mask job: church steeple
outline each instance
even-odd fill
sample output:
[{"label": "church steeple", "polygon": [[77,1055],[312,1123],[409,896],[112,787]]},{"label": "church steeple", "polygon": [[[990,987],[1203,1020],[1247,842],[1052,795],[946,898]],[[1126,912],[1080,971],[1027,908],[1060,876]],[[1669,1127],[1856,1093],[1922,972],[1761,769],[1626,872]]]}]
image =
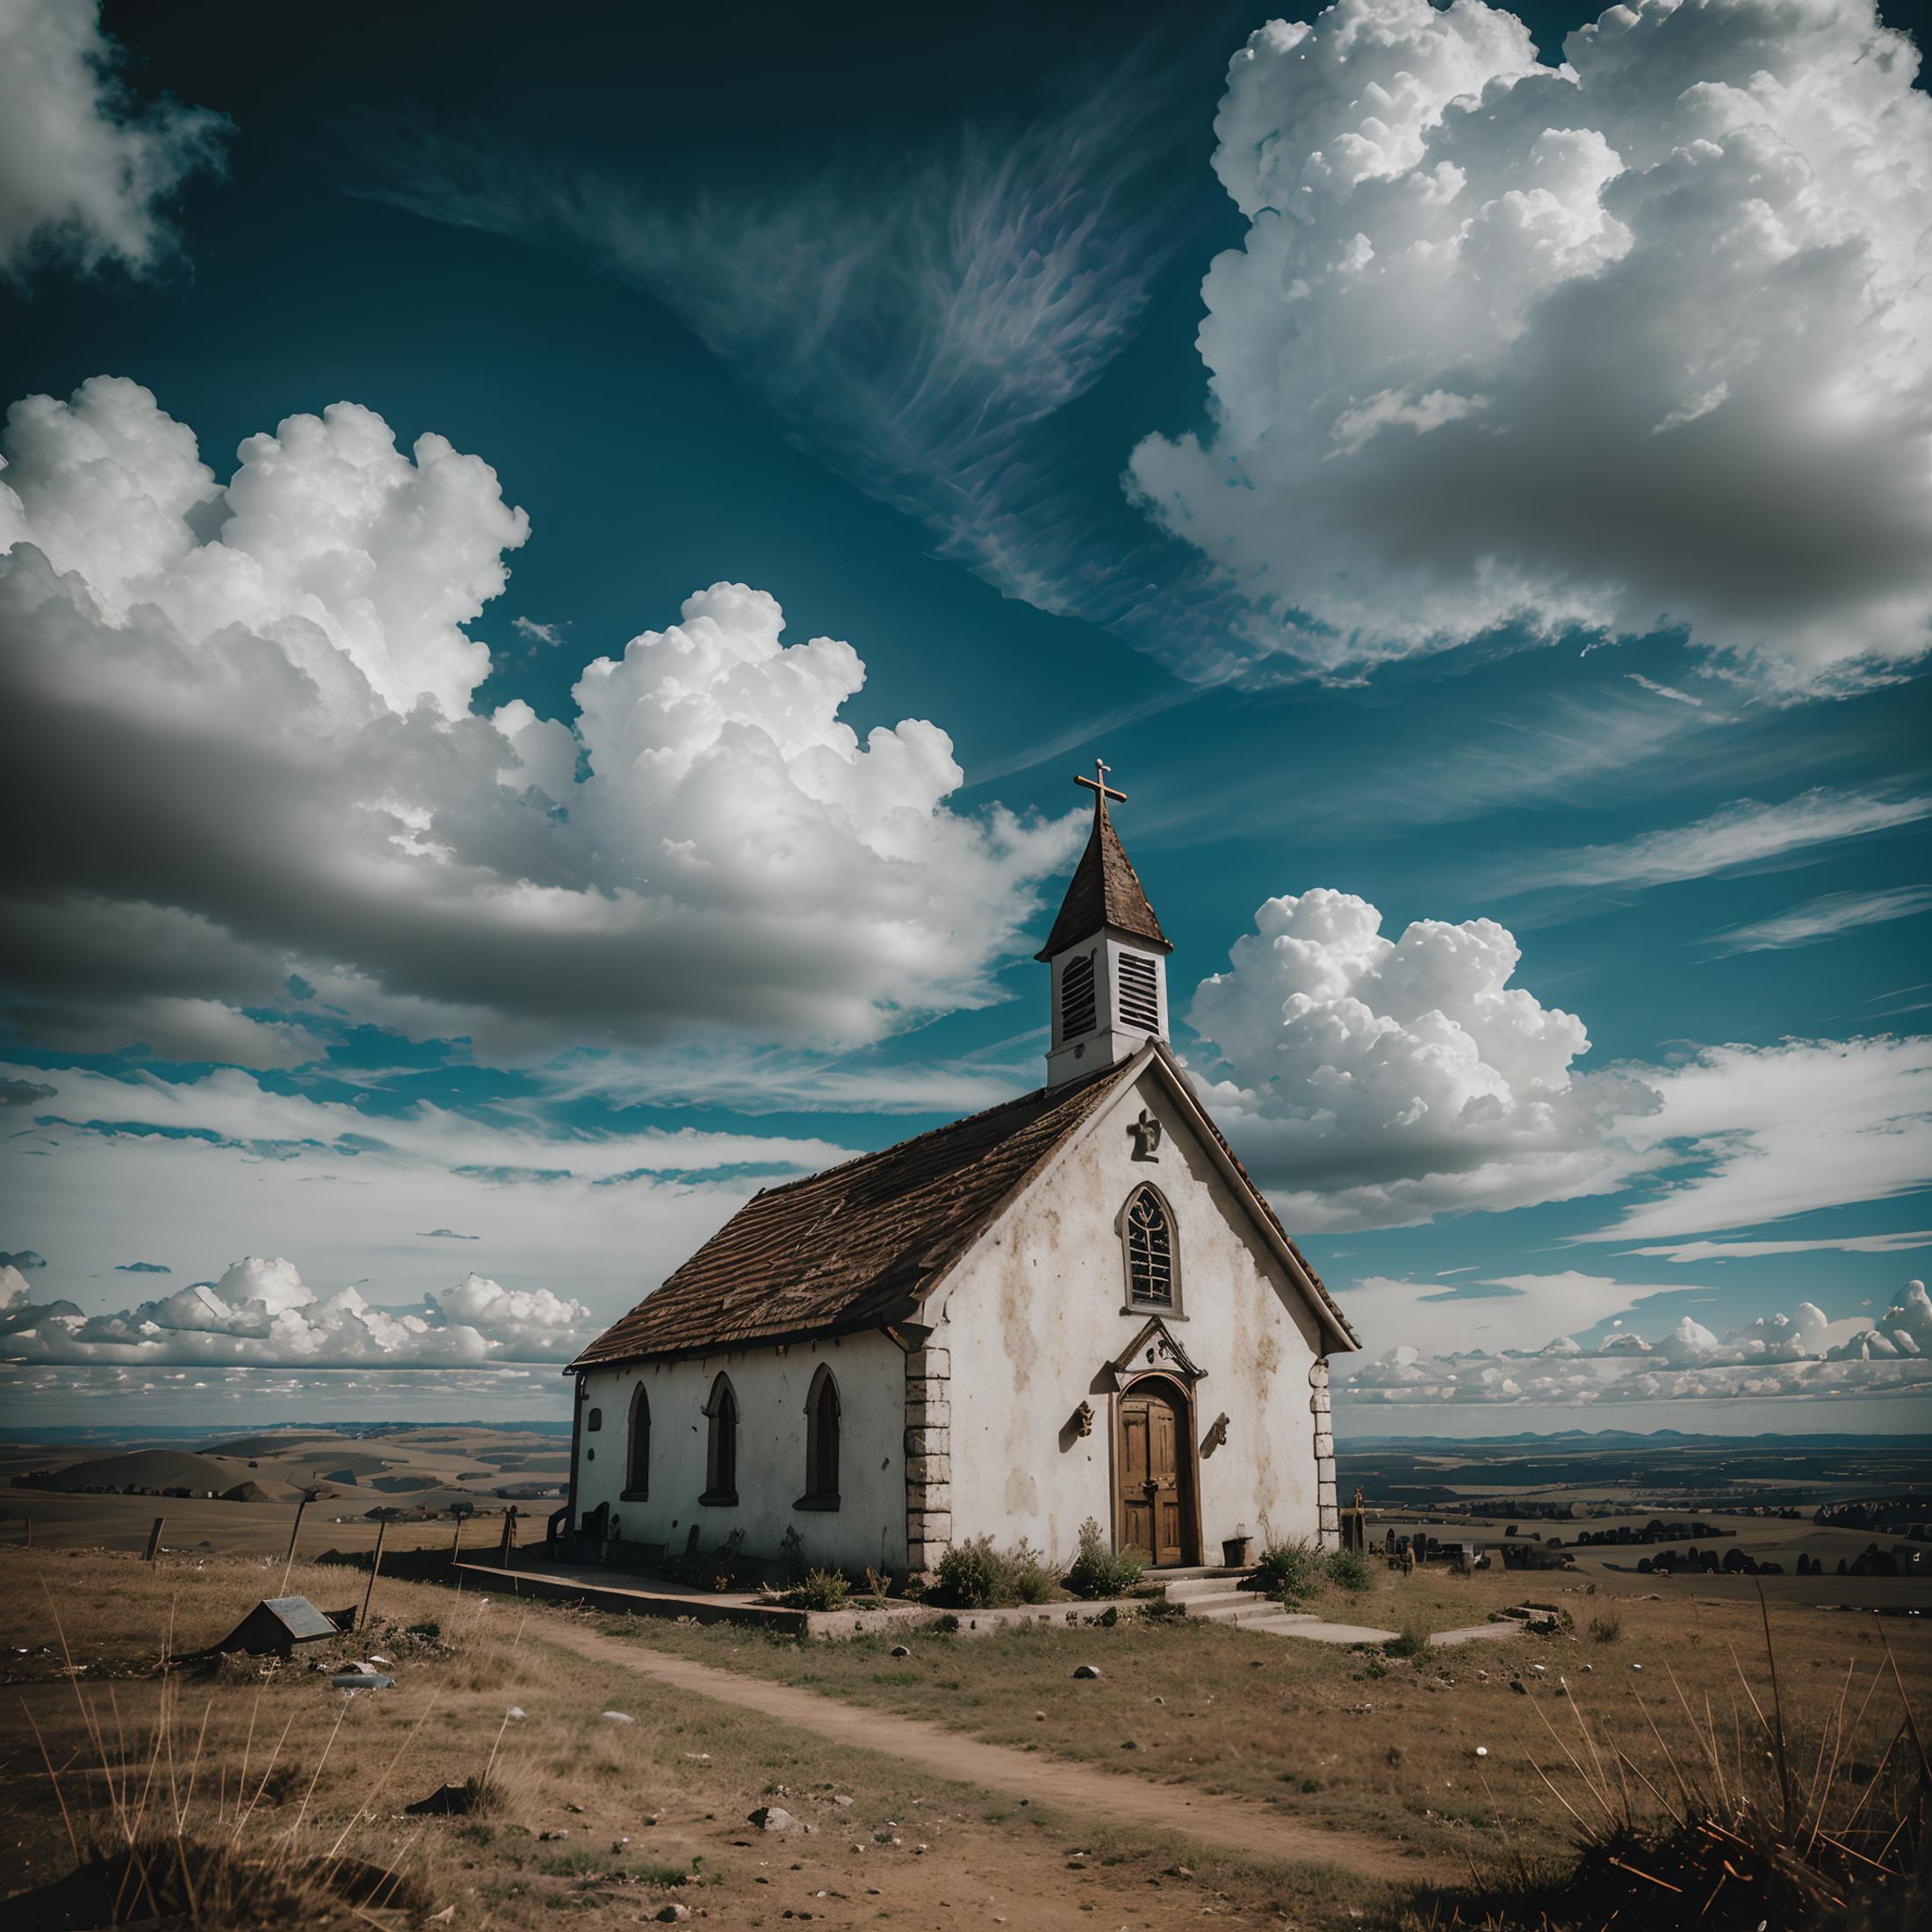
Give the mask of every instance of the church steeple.
[{"label": "church steeple", "polygon": [[1052,1001],[1052,1042],[1048,1057],[1048,1085],[1059,1085],[1127,1058],[1150,1037],[1167,1038],[1165,957],[1172,949],[1109,817],[1108,802],[1125,803],[1125,794],[1107,784],[1108,768],[1097,759],[1094,777],[1078,776],[1075,782],[1094,793],[1094,818],[1090,836],[1046,943],[1035,957],[1049,965]]}]

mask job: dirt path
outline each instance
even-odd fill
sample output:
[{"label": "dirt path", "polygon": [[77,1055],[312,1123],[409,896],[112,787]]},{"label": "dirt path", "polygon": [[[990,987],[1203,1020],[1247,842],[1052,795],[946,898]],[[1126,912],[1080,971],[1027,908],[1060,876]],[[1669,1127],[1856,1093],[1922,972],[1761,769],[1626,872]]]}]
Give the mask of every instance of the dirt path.
[{"label": "dirt path", "polygon": [[1336,1865],[1364,1877],[1411,1885],[1453,1875],[1422,1854],[1395,1848],[1381,1841],[1308,1825],[1247,1800],[1116,1774],[971,1738],[940,1725],[842,1702],[806,1690],[652,1651],[643,1645],[585,1630],[560,1626],[545,1629],[543,1640],[568,1647],[588,1659],[627,1668],[676,1689],[750,1710],[844,1746],[896,1756],[936,1776],[965,1782],[1004,1796],[1046,1804],[1084,1819],[1183,1836],[1250,1857]]}]

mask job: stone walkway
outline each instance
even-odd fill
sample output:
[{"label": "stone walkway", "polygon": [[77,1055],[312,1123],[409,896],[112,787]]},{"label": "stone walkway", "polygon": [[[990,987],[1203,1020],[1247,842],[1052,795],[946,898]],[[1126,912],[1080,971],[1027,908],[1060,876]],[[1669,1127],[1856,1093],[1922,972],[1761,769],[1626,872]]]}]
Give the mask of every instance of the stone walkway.
[{"label": "stone walkway", "polygon": [[663,1654],[636,1641],[566,1626],[544,1629],[541,1641],[559,1644],[595,1662],[623,1668],[671,1688],[757,1712],[839,1745],[899,1759],[934,1775],[1006,1797],[1053,1806],[1082,1823],[1107,1823],[1187,1839],[1250,1857],[1337,1866],[1367,1878],[1410,1885],[1455,1875],[1428,1856],[1366,1836],[1314,1826],[1256,1802],[1107,1770],[977,1739],[938,1724],[840,1701],[812,1691]]}]

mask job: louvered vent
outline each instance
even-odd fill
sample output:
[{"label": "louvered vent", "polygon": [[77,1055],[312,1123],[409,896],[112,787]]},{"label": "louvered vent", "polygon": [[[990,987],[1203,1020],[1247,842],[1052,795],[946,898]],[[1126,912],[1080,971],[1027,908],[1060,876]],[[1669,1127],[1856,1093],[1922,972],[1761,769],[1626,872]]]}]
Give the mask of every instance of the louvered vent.
[{"label": "louvered vent", "polygon": [[1097,1022],[1094,960],[1092,955],[1082,955],[1068,962],[1061,980],[1061,1018],[1063,1040],[1071,1040],[1093,1031]]},{"label": "louvered vent", "polygon": [[1159,1031],[1158,1005],[1155,962],[1145,956],[1123,952],[1118,958],[1120,1018],[1124,1025],[1151,1034]]}]

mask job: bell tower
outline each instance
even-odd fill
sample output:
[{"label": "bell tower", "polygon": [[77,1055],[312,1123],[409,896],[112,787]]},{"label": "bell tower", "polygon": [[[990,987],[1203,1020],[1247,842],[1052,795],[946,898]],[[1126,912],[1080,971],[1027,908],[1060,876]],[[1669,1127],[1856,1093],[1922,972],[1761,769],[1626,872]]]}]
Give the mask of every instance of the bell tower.
[{"label": "bell tower", "polygon": [[1171,948],[1111,821],[1107,804],[1126,802],[1126,794],[1107,785],[1108,767],[1097,759],[1094,777],[1078,776],[1074,782],[1095,796],[1092,830],[1045,945],[1035,957],[1049,965],[1052,1028],[1046,1082],[1049,1089],[1071,1083],[1130,1057],[1150,1039],[1169,1037],[1165,960]]}]

